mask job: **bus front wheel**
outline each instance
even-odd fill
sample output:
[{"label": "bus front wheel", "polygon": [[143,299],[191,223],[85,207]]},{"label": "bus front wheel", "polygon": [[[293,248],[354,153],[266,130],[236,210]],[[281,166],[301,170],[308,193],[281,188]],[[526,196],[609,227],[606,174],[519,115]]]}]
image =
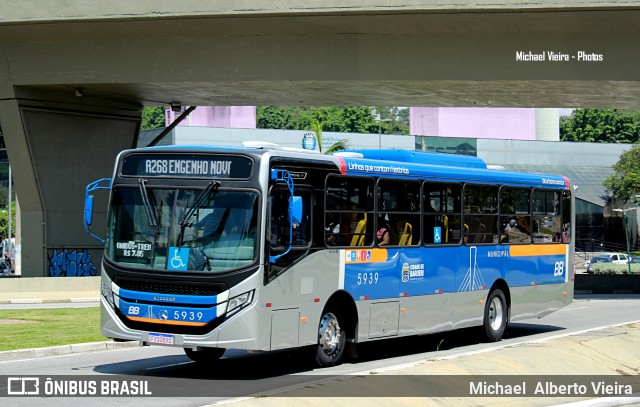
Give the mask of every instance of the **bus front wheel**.
[{"label": "bus front wheel", "polygon": [[328,367],[337,365],[340,363],[346,347],[346,334],[341,324],[343,320],[340,312],[334,308],[329,308],[324,311],[319,324],[318,333],[318,343],[316,353],[316,362],[321,367]]},{"label": "bus front wheel", "polygon": [[484,316],[484,329],[487,339],[491,342],[499,341],[502,337],[507,326],[507,319],[508,309],[505,296],[501,289],[495,288],[489,295],[485,305]]},{"label": "bus front wheel", "polygon": [[186,355],[193,361],[197,363],[211,363],[215,362],[221,358],[225,351],[225,348],[200,348],[197,350],[190,348],[184,348]]}]

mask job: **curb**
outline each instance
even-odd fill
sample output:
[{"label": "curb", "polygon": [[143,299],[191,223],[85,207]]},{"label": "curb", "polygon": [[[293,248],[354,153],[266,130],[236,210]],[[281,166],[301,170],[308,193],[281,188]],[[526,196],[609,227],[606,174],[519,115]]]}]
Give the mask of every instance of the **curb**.
[{"label": "curb", "polygon": [[87,298],[78,298],[56,299],[52,299],[32,298],[4,300],[0,300],[0,304],[36,304],[59,303],[79,303],[100,302],[98,297],[89,297]]},{"label": "curb", "polygon": [[103,351],[108,350],[133,348],[142,346],[138,341],[117,342],[111,341],[105,341],[103,342],[95,342],[75,344],[38,348],[3,351],[0,352],[0,362],[13,361],[27,359],[39,358],[64,355],[91,352]]}]

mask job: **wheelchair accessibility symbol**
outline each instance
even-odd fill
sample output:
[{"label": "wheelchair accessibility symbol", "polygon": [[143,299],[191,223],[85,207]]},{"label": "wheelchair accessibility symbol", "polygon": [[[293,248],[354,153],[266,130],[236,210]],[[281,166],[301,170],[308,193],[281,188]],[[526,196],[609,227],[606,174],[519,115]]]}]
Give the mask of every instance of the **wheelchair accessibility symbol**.
[{"label": "wheelchair accessibility symbol", "polygon": [[167,267],[168,270],[187,270],[189,252],[189,248],[185,248],[169,247],[169,255]]},{"label": "wheelchair accessibility symbol", "polygon": [[441,227],[434,227],[434,243],[441,243],[442,239],[441,234]]}]

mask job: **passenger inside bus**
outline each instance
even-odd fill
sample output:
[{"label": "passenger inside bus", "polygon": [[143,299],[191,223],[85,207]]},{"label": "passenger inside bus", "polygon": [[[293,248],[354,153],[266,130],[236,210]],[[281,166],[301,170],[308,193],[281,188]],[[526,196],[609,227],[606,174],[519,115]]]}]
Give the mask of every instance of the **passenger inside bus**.
[{"label": "passenger inside bus", "polygon": [[378,219],[378,226],[377,237],[378,245],[381,246],[390,244],[390,235],[389,226],[383,216]]},{"label": "passenger inside bus", "polygon": [[516,226],[516,221],[517,220],[513,219],[508,222],[505,225],[501,234],[500,241],[501,244],[509,243],[509,235],[512,228]]},{"label": "passenger inside bus", "polygon": [[340,233],[340,224],[339,217],[336,213],[332,212],[327,212],[327,225],[325,229],[325,237],[327,245],[333,246],[337,245],[339,233]]}]

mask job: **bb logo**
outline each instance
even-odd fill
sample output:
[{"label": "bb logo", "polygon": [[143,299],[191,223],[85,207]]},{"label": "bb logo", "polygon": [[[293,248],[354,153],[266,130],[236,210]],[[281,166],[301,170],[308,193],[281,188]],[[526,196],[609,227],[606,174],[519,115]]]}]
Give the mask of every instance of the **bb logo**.
[{"label": "bb logo", "polygon": [[562,261],[558,262],[555,262],[554,271],[554,276],[562,276],[564,273],[564,262]]}]

